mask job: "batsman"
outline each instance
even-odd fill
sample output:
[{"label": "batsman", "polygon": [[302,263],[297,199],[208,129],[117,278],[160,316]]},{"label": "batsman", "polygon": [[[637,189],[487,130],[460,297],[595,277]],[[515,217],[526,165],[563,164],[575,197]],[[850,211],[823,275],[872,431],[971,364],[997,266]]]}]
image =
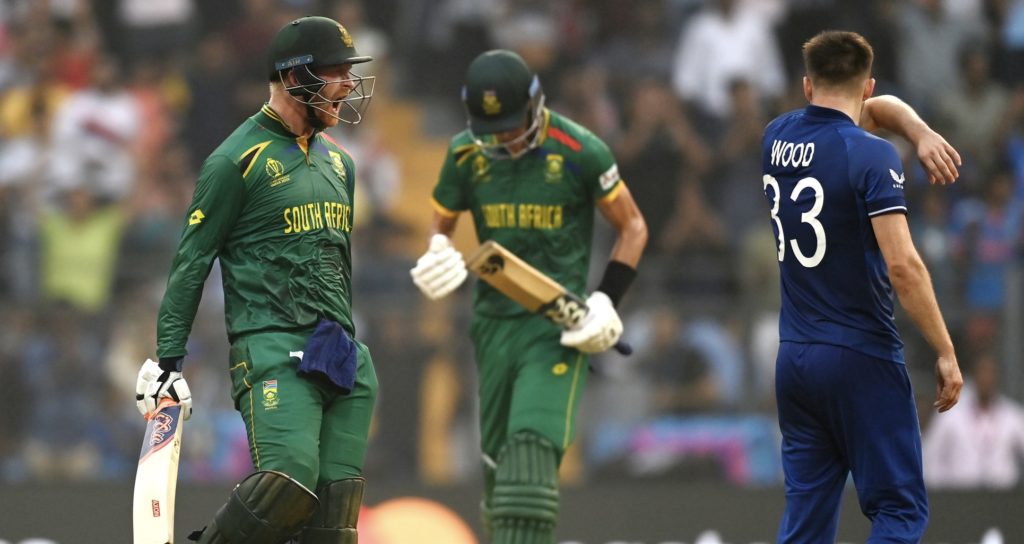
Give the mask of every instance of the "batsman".
[{"label": "batsman", "polygon": [[476,284],[471,331],[479,377],[480,423],[485,481],[482,516],[487,537],[495,544],[552,544],[559,511],[558,467],[574,437],[577,408],[586,380],[589,355],[611,349],[623,331],[616,307],[634,279],[647,238],[646,224],[618,170],[608,146],[587,129],[545,107],[540,81],[518,54],[502,49],[480,54],[469,66],[461,96],[468,115],[468,127],[453,138],[432,197],[434,208],[430,246],[411,271],[413,281],[428,298],[436,299],[451,293],[468,275],[463,257],[449,242],[460,213],[470,211],[479,242],[493,239],[577,295],[585,296],[596,208],[618,234],[600,285],[586,299],[590,312],[572,328],[563,331],[541,315],[531,313],[482,281]]},{"label": "batsman", "polygon": [[255,472],[241,482],[203,530],[189,538],[211,544],[277,544],[297,538],[301,544],[356,544],[356,524],[364,487],[362,470],[378,383],[367,347],[356,340],[351,308],[351,248],[355,165],[347,151],[323,131],[341,121],[358,124],[372,94],[374,78],[356,75],[352,68],[373,59],[358,54],[348,30],[331,18],[305,16],[285,25],[271,41],[268,61],[269,101],[246,120],[207,158],[201,170],[159,312],[157,362],[147,360],[138,376],[137,401],[141,412],[151,411],[162,396],[181,402],[188,416],[192,402],[182,371],[186,345],[206,278],[215,259],[220,259],[230,351],[229,369],[234,403],[244,420]]}]

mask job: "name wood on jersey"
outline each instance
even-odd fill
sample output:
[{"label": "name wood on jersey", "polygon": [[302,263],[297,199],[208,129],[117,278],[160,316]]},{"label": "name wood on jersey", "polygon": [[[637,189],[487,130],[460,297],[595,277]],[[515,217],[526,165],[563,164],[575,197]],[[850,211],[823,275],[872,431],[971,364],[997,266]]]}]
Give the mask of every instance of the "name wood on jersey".
[{"label": "name wood on jersey", "polygon": [[816,145],[812,142],[803,143],[805,142],[796,143],[779,140],[774,140],[772,144],[770,163],[774,166],[790,167],[808,167],[811,163],[813,159]]}]

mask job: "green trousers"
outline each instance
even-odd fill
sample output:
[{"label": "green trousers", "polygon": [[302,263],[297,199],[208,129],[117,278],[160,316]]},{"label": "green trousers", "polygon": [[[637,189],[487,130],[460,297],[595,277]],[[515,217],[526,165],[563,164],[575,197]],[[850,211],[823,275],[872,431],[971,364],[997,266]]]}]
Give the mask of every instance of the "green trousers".
[{"label": "green trousers", "polygon": [[560,345],[560,329],[542,317],[535,315],[507,318],[492,318],[476,315],[473,319],[471,330],[479,376],[480,424],[482,451],[494,460],[510,436],[522,431],[532,431],[547,439],[558,450],[559,460],[574,438],[576,414],[588,372],[588,359],[583,353]]},{"label": "green trousers", "polygon": [[233,400],[245,423],[253,465],[257,471],[280,471],[312,490],[332,481],[360,477],[366,454],[368,437],[378,384],[370,354],[365,346],[357,342],[358,358],[356,385],[349,395],[342,395],[329,384],[297,375],[298,353],[303,350],[310,332],[272,332],[249,335],[234,341],[230,351],[230,368]]}]

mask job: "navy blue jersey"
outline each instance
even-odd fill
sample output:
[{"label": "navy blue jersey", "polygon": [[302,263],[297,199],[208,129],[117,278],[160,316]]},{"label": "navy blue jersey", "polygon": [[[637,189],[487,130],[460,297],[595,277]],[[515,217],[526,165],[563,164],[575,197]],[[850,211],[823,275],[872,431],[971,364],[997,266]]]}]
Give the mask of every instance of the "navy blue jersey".
[{"label": "navy blue jersey", "polygon": [[780,340],[842,346],[881,359],[903,362],[902,344],[893,317],[893,294],[887,268],[875,238],[870,217],[886,213],[906,213],[903,167],[893,144],[867,133],[840,111],[811,105],[776,118],[767,126],[762,143],[763,186],[771,215],[771,225],[777,237],[781,282]]}]

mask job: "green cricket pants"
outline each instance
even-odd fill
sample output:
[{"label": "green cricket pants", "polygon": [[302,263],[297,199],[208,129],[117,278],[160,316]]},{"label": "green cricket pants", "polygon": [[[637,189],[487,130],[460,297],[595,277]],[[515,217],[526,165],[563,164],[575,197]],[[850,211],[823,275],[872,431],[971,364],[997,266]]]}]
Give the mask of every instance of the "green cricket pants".
[{"label": "green cricket pants", "polygon": [[253,465],[257,471],[274,470],[285,473],[309,489],[316,489],[327,482],[361,476],[378,383],[367,347],[357,341],[358,359],[356,383],[350,395],[342,395],[329,384],[299,376],[296,372],[298,353],[304,349],[310,330],[298,332],[271,332],[248,335],[235,341],[230,348],[230,372],[232,383],[232,397],[245,423]]},{"label": "green cricket pants", "polygon": [[577,411],[588,373],[588,358],[582,352],[560,345],[560,328],[538,315],[497,318],[475,315],[471,327],[479,378],[480,427],[483,452],[494,460],[510,436],[521,431],[533,431],[549,440],[559,450],[559,458],[573,441],[576,429],[575,423]]}]

